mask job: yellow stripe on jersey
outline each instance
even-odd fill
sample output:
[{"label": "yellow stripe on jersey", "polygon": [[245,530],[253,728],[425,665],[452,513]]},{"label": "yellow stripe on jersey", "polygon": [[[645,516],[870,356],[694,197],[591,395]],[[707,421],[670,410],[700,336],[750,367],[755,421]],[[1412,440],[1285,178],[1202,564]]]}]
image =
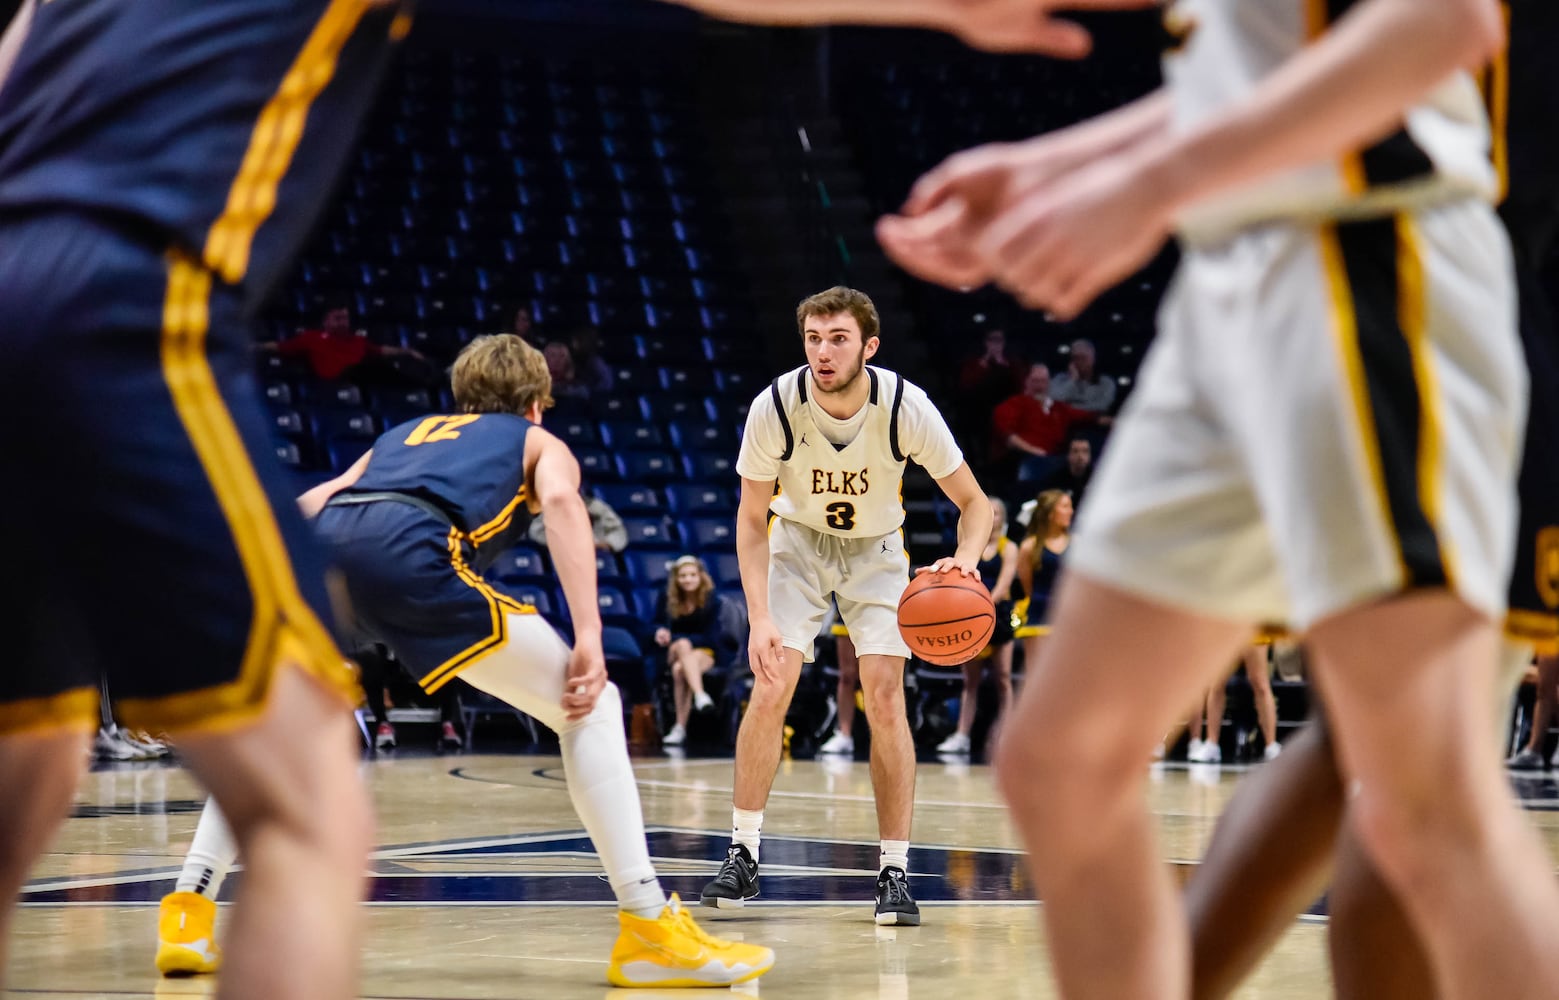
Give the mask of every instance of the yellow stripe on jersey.
[{"label": "yellow stripe on jersey", "polygon": [[1454,590],[1456,578],[1454,554],[1450,548],[1450,536],[1441,523],[1441,471],[1443,447],[1440,394],[1434,366],[1434,350],[1428,336],[1428,297],[1421,240],[1412,217],[1404,214],[1396,216],[1397,250],[1397,271],[1399,287],[1398,320],[1410,353],[1419,396],[1418,498],[1425,517],[1438,541],[1447,585]]},{"label": "yellow stripe on jersey", "polygon": [[508,527],[518,506],[527,500],[527,488],[522,484],[514,498],[491,520],[475,529],[470,536],[470,540],[476,544],[480,544],[500,533]]},{"label": "yellow stripe on jersey", "polygon": [[371,0],[332,0],[258,117],[237,176],[230,189],[224,211],[210,229],[201,259],[227,283],[237,283],[246,273],[254,234],[274,210],[278,187],[293,158],[303,134],[311,104],[332,80],[340,52],[372,4]]},{"label": "yellow stripe on jersey", "polygon": [[501,647],[507,639],[506,613],[537,614],[535,606],[521,603],[495,590],[466,564],[462,550],[466,538],[457,528],[451,527],[447,541],[452,568],[458,577],[484,597],[489,606],[491,617],[490,634],[450,658],[420,679],[419,683],[427,693],[434,693],[465,669],[487,654]]},{"label": "yellow stripe on jersey", "polygon": [[227,524],[250,592],[252,604],[249,635],[235,680],[204,689],[161,698],[122,700],[118,705],[127,722],[171,729],[223,728],[244,723],[263,708],[273,670],[282,661],[294,662],[353,702],[358,697],[356,679],[325,628],[299,591],[291,562],[271,505],[205,356],[213,274],[184,253],[170,252],[161,349],[163,374],[175,408]]},{"label": "yellow stripe on jersey", "polygon": [[7,737],[25,734],[38,735],[52,731],[94,732],[99,724],[101,690],[95,686],[73,689],[52,695],[0,704],[0,736]]}]

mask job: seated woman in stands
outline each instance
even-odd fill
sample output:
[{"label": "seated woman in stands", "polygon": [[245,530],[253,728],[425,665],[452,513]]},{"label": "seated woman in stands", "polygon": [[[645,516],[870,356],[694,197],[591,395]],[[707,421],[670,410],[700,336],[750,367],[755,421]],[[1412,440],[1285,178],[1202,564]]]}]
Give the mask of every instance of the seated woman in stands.
[{"label": "seated woman in stands", "polygon": [[1012,698],[1011,674],[1014,636],[1012,592],[1017,570],[1019,548],[1007,538],[1007,508],[1004,501],[994,496],[988,498],[992,504],[993,517],[991,533],[977,568],[996,605],[996,626],[988,646],[980,655],[964,664],[964,683],[957,730],[936,747],[940,754],[968,754],[971,749],[971,738],[981,678],[986,667],[991,666],[997,694],[997,714],[990,731],[994,734]]},{"label": "seated woman in stands", "polygon": [[731,643],[720,634],[719,601],[714,592],[714,583],[703,561],[694,555],[683,555],[672,565],[665,592],[657,598],[654,639],[657,645],[666,649],[666,661],[672,672],[675,713],[675,723],[662,742],[677,747],[686,741],[686,726],[693,708],[701,712],[711,711],[715,704],[703,688],[703,675],[714,665],[716,650]]},{"label": "seated woman in stands", "polygon": [[1074,507],[1071,495],[1063,490],[1047,490],[1040,493],[1018,556],[1017,580],[1026,596],[1026,611],[1020,606],[1023,621],[1016,630],[1016,636],[1022,640],[1025,665],[1036,662],[1048,621],[1048,604],[1069,546]]}]

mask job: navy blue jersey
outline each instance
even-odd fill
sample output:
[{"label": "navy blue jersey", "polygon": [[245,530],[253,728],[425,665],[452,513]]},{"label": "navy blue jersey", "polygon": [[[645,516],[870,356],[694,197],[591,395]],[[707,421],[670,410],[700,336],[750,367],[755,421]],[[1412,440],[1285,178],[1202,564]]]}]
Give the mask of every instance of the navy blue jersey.
[{"label": "navy blue jersey", "polygon": [[360,479],[344,493],[392,492],[418,497],[440,508],[476,551],[471,565],[484,570],[497,556],[524,538],[531,518],[528,508],[523,462],[526,435],[534,425],[520,417],[508,414],[432,415],[389,429],[375,442],[369,462]]},{"label": "navy blue jersey", "polygon": [[73,211],[129,226],[163,247],[175,242],[228,284],[242,284],[251,306],[299,246],[345,161],[390,51],[409,26],[409,3],[342,0],[58,0],[41,5],[0,94],[0,216],[42,211]]},{"label": "navy blue jersey", "polygon": [[1511,200],[1522,204],[1538,201],[1559,204],[1559,64],[1554,47],[1559,44],[1559,4],[1551,0],[1513,0],[1507,4],[1510,18],[1509,49],[1493,66],[1489,88],[1497,165],[1501,167]]}]

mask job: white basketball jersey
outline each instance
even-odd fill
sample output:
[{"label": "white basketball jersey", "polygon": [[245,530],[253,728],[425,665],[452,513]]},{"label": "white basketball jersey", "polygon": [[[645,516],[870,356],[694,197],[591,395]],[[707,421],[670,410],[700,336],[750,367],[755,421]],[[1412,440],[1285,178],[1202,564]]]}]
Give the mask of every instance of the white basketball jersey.
[{"label": "white basketball jersey", "polygon": [[901,487],[906,460],[914,460],[938,480],[954,473],[964,459],[944,419],[923,391],[891,371],[866,365],[864,373],[870,384],[866,416],[854,438],[839,446],[825,438],[814,415],[815,391],[806,365],[776,378],[768,389],[756,397],[749,411],[736,471],[745,479],[777,480],[779,489],[769,507],[775,515],[824,533],[848,537],[874,537],[894,532],[904,524]]},{"label": "white basketball jersey", "polygon": [[[1182,233],[1196,241],[1222,239],[1251,224],[1284,219],[1370,217],[1467,196],[1493,201],[1497,194],[1497,179],[1490,160],[1489,130],[1483,102],[1473,76],[1458,71],[1408,112],[1402,125],[1384,140],[1335,160],[1318,162],[1252,183],[1193,206],[1179,219]],[[1247,95],[1266,77],[1325,32],[1356,0],[1175,0],[1166,13],[1166,25],[1181,44],[1165,58],[1165,76],[1173,95],[1176,128],[1189,129]]]}]

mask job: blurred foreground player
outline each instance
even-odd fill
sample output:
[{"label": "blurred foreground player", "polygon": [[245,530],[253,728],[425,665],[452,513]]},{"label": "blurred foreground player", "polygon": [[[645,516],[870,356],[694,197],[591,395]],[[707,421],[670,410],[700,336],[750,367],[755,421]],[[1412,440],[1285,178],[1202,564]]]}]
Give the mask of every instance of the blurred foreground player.
[{"label": "blurred foreground player", "polygon": [[0,602],[25,648],[0,676],[0,843],[5,843],[1,891],[11,898],[65,811],[96,719],[100,676],[105,675],[127,726],[173,734],[187,762],[229,815],[250,869],[234,920],[222,997],[355,997],[364,864],[371,837],[370,805],[355,775],[355,680],[331,639],[323,566],[275,459],[250,360],[250,316],[307,231],[340,167],[393,44],[410,26],[405,4],[362,0],[88,0],[26,6],[32,23],[3,46],[11,62],[0,93],[0,412],[17,432],[4,455],[6,490],[0,506],[12,572],[0,586]]},{"label": "blurred foreground player", "polygon": [[[1023,168],[977,177],[989,164],[970,154],[918,185],[902,219],[884,221],[882,239],[899,259],[961,285],[993,278],[1031,304],[1067,318],[1157,250],[1172,225],[1188,247],[1140,385],[1099,475],[1059,601],[1056,636],[1030,681],[1010,732],[1046,734],[1003,746],[1002,781],[1028,848],[1066,996],[1176,996],[1190,988],[1185,920],[1154,852],[1140,766],[1153,747],[1118,735],[1161,733],[1180,704],[1268,618],[1306,632],[1347,779],[1358,787],[1344,818],[1431,946],[1437,990],[1446,997],[1559,994],[1559,962],[1535,935],[1559,920],[1559,886],[1530,875],[1547,861],[1510,799],[1491,746],[1498,636],[1515,535],[1514,484],[1527,387],[1516,332],[1508,242],[1484,200],[1495,192],[1484,117],[1467,68],[1486,62],[1503,37],[1493,0],[1250,5],[1208,0],[1169,8],[1181,44],[1167,63],[1168,89],[1116,114],[1022,147]],[[1015,151],[997,147],[981,155],[1010,165]],[[1415,733],[1415,753],[1399,752],[1406,732]]]}]

